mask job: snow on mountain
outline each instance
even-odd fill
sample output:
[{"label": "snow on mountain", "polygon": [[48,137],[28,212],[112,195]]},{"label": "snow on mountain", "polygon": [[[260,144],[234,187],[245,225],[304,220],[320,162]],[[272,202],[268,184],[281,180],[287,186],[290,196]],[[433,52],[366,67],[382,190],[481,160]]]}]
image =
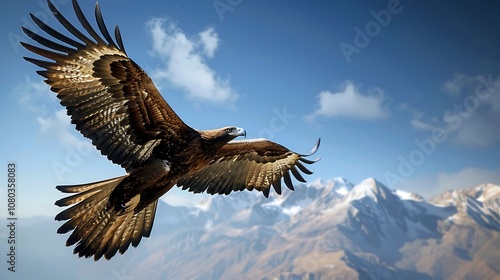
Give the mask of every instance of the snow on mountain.
[{"label": "snow on mountain", "polygon": [[219,221],[223,222],[234,216],[235,221],[239,221],[251,219],[256,222],[259,221],[265,224],[281,220],[288,220],[290,217],[298,214],[307,208],[316,210],[325,209],[338,202],[348,193],[350,192],[354,185],[345,179],[340,177],[327,181],[318,180],[308,184],[297,184],[293,191],[284,190],[281,196],[273,192],[267,199],[260,192],[250,192],[246,191],[233,193],[227,196],[211,196],[199,202],[191,211],[191,215],[202,216],[212,216],[212,220],[215,222]]},{"label": "snow on mountain", "polygon": [[[457,275],[425,262],[426,256],[438,246],[444,252],[442,260],[435,259],[436,263],[451,259],[477,254],[477,249],[484,245],[481,238],[496,238],[500,230],[498,185],[483,185],[466,191],[456,190],[446,192],[429,202],[417,194],[396,190],[391,190],[373,178],[369,178],[355,185],[341,177],[326,181],[318,180],[308,184],[295,185],[295,191],[286,191],[281,195],[273,194],[267,199],[254,192],[241,192],[234,196],[222,196],[214,197],[195,208],[204,210],[197,216],[208,219],[200,229],[203,234],[200,245],[206,248],[221,242],[237,247],[238,255],[232,257],[244,260],[245,253],[264,259],[260,262],[247,262],[245,268],[260,271],[275,271],[274,276],[286,279],[285,274],[278,273],[279,269],[292,270],[294,276],[316,275],[321,276],[330,275],[325,267],[335,267],[348,275],[354,271],[359,279],[419,279],[448,278],[442,275]],[[279,265],[280,262],[300,262],[326,263],[313,274],[302,274],[307,269]],[[465,241],[461,233],[474,227],[474,240]],[[460,264],[465,267],[474,267],[474,261],[466,261]],[[491,258],[479,258],[486,263],[491,263]],[[486,269],[485,275],[494,274],[494,270]],[[465,242],[473,242],[470,246],[457,245]],[[275,265],[271,267],[265,260],[272,261]],[[497,257],[495,252],[489,251],[489,255]],[[238,244],[249,243],[241,249]],[[249,248],[259,248],[257,253]],[[217,274],[221,278],[229,274]]]},{"label": "snow on mountain", "polygon": [[[294,191],[284,190],[282,195],[272,194],[266,199],[261,193],[244,191],[225,196],[211,196],[192,207],[174,206],[160,202],[151,238],[143,239],[139,247],[113,259],[108,265],[93,269],[93,262],[83,262],[90,269],[80,269],[78,278],[118,279],[122,278],[179,279],[422,279],[495,279],[500,277],[500,186],[486,184],[467,190],[450,190],[429,201],[418,195],[398,190],[391,190],[373,178],[369,178],[355,185],[343,178],[336,178],[327,181],[317,180],[308,184],[297,184]],[[61,248],[67,260],[71,250],[62,247],[63,237],[57,235],[58,239],[33,236],[32,240],[52,240],[37,247]],[[70,259],[71,267],[82,265],[81,259]],[[19,229],[22,233],[38,232],[28,229]],[[46,271],[57,271],[56,267],[46,267]],[[21,248],[31,248],[30,242]],[[30,255],[29,251],[22,251],[22,255]],[[135,268],[129,271],[130,263]],[[33,256],[33,263],[39,261]]]},{"label": "snow on mountain", "polygon": [[348,239],[354,252],[369,252],[377,255],[388,261],[395,261],[399,256],[399,252],[395,250],[380,250],[380,248],[397,248],[410,240],[417,238],[439,237],[437,221],[447,214],[453,213],[451,209],[444,210],[440,207],[431,205],[422,200],[402,199],[392,191],[373,178],[369,178],[356,185],[340,202],[330,208],[321,216],[314,219],[333,221],[333,226]]},{"label": "snow on mountain", "polygon": [[407,200],[423,201],[424,199],[423,197],[415,193],[412,193],[397,189],[393,191],[395,195],[399,196],[400,199]]},{"label": "snow on mountain", "polygon": [[456,209],[456,213],[447,219],[448,224],[452,223],[462,225],[478,224],[484,227],[499,231],[500,231],[500,215],[499,211],[500,207],[500,187],[490,184],[486,185],[482,185],[472,189],[466,190],[454,190],[448,191],[437,197],[433,202],[437,204],[446,205],[451,205]]},{"label": "snow on mountain", "polygon": [[[424,279],[433,273],[426,271],[422,274],[405,266],[398,267],[399,263],[406,264],[400,249],[415,246],[415,240],[429,240],[430,244],[449,235],[447,231],[454,230],[453,224],[479,227],[487,230],[500,231],[498,220],[498,210],[485,206],[494,202],[498,205],[498,186],[489,186],[475,188],[470,195],[463,191],[454,191],[440,199],[429,202],[418,195],[398,190],[390,190],[372,177],[354,185],[341,177],[328,181],[317,180],[307,185],[297,185],[294,192],[285,192],[282,196],[274,195],[267,199],[249,193],[239,198],[246,200],[246,195],[256,198],[252,207],[248,207],[233,216],[230,222],[225,222],[225,228],[211,228],[219,233],[227,229],[230,237],[238,236],[247,238],[256,237],[272,240],[274,235],[308,246],[310,240],[329,239],[326,253],[343,251],[343,257],[339,258],[345,266],[362,273],[378,273],[382,279],[389,274],[397,278],[416,275],[416,279]],[[366,271],[368,267],[384,267],[383,271]],[[238,227],[238,232],[229,230]],[[314,243],[313,248],[321,245]]]},{"label": "snow on mountain", "polygon": [[480,202],[484,203],[488,207],[496,213],[500,213],[500,188],[492,184],[482,184],[465,192],[469,195]]}]

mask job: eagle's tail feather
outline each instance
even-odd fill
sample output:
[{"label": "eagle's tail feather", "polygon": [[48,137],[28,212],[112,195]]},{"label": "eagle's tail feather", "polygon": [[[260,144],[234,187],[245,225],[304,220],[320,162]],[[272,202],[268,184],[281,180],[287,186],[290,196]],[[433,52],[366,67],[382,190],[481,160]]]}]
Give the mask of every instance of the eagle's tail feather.
[{"label": "eagle's tail feather", "polygon": [[76,244],[74,253],[79,255],[79,257],[89,257],[94,256],[95,261],[99,259],[103,256],[107,259],[111,258],[119,251],[123,254],[131,243],[135,248],[143,237],[149,237],[151,231],[157,204],[157,199],[138,212],[132,211],[120,212],[115,209],[107,207],[109,198],[112,192],[123,180],[127,175],[123,176],[94,183],[70,186],[59,186],[56,188],[65,193],[77,193],[68,197],[56,201],[56,205],[61,206],[72,206],[56,215],[55,220],[68,220],[56,231],[59,233],[66,233],[73,230],[66,243],[67,247]]}]

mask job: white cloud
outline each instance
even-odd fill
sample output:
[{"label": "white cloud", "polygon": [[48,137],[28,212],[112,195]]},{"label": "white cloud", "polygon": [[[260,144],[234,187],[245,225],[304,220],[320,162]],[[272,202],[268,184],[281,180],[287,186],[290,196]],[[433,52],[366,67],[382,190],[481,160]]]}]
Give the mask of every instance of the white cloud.
[{"label": "white cloud", "polygon": [[212,58],[218,45],[218,35],[211,27],[199,33],[199,37],[190,38],[172,22],[164,19],[153,18],[147,24],[148,30],[152,36],[153,42],[152,54],[159,57],[165,63],[164,67],[155,70],[154,74],[155,78],[168,81],[170,84],[183,90],[189,98],[197,101],[233,104],[238,97],[238,93],[230,85],[229,79],[225,79],[216,74],[214,70],[207,65],[205,58]]},{"label": "white cloud", "polygon": [[[415,113],[411,122],[412,127],[418,130],[430,131],[436,129],[442,129],[448,134],[448,138],[454,143],[465,146],[476,147],[488,147],[500,141],[500,131],[497,126],[500,122],[500,76],[493,79],[492,75],[488,76],[468,76],[461,74],[456,74],[451,80],[446,82],[443,87],[446,91],[454,96],[454,102],[441,114],[440,119],[435,117],[430,121],[423,120],[423,115],[416,116]],[[463,97],[457,101],[456,97]]]},{"label": "white cloud", "polygon": [[485,183],[492,183],[496,185],[500,185],[500,169],[489,169],[472,167],[468,167],[453,173],[440,172],[433,175],[412,179],[407,179],[396,186],[396,188],[417,193],[422,195],[427,198],[431,198],[449,189],[469,189]]},{"label": "white cloud", "polygon": [[18,98],[19,103],[24,107],[34,112],[41,113],[46,113],[48,105],[57,101],[56,94],[51,91],[49,86],[42,81],[34,82],[27,76],[24,83],[18,85],[13,88],[14,93]]},{"label": "white cloud", "polygon": [[[433,131],[437,129],[441,129],[442,125],[440,121],[436,118],[435,117],[428,121],[424,121],[424,114],[423,112],[415,111],[414,115],[413,113],[413,119],[409,121],[411,125],[414,129],[424,131]],[[444,130],[448,132],[450,130]]]},{"label": "white cloud", "polygon": [[374,120],[386,118],[389,114],[389,112],[384,103],[385,98],[382,90],[378,88],[374,88],[366,93],[364,94],[360,92],[358,87],[349,81],[344,82],[340,91],[333,93],[329,91],[323,91],[318,95],[319,105],[315,112],[305,117],[306,119],[311,120],[318,116],[331,117],[343,117]]},{"label": "white cloud", "polygon": [[476,113],[464,120],[459,128],[451,134],[453,138],[452,141],[460,145],[472,147],[488,147],[500,141],[500,129],[498,129],[500,122],[500,116],[494,117],[477,113]]},{"label": "white cloud", "polygon": [[413,128],[414,128],[418,130],[431,131],[437,128],[436,127],[436,126],[426,123],[418,119],[414,119],[410,121],[410,122]]},{"label": "white cloud", "polygon": [[441,86],[441,89],[447,93],[451,95],[458,96],[462,94],[464,90],[465,90],[471,86],[474,82],[474,78],[461,73],[456,73],[452,79],[444,82]]},{"label": "white cloud", "polygon": [[41,135],[66,146],[85,148],[89,149],[92,145],[90,141],[78,135],[71,124],[71,118],[66,114],[66,110],[57,104],[58,99],[55,93],[51,91],[49,86],[42,81],[34,82],[27,75],[25,82],[14,87],[13,92],[18,97],[18,101],[24,108],[30,110],[39,126]]},{"label": "white cloud", "polygon": [[199,33],[200,40],[202,44],[204,52],[207,57],[213,57],[214,53],[218,46],[218,35],[213,28],[209,28]]},{"label": "white cloud", "polygon": [[[407,103],[403,103],[397,108],[400,110],[405,112],[409,112],[412,116],[412,121],[411,119],[410,123],[414,129],[418,130],[427,131],[431,131],[438,127],[434,124],[431,124],[423,121],[422,119],[424,118],[425,114],[422,112],[410,107]],[[435,123],[438,120],[434,120]]]},{"label": "white cloud", "polygon": [[61,144],[73,147],[78,147],[82,145],[91,145],[90,141],[86,140],[83,140],[83,138],[78,138],[70,132],[74,129],[70,123],[70,117],[66,113],[66,109],[61,109],[56,111],[53,115],[46,117],[37,117],[36,120],[40,127],[40,131],[42,134],[52,138],[57,139]]}]

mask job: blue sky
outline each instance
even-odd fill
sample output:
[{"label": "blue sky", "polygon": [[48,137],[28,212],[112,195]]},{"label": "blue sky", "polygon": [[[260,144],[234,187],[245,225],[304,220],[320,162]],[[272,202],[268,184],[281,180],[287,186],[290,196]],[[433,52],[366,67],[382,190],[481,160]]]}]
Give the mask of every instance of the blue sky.
[{"label": "blue sky", "polygon": [[[267,137],[297,152],[308,153],[318,137],[323,138],[320,150],[321,161],[311,167],[315,172],[308,180],[344,177],[356,184],[371,176],[390,187],[416,192],[428,198],[448,188],[469,188],[484,182],[500,183],[500,73],[498,4],[492,1],[478,5],[453,2],[425,3],[418,1],[381,1],[377,3],[358,1],[191,1],[117,1],[101,0],[100,5],[109,29],[119,24],[128,55],[149,73],[167,101],[186,123],[198,129],[207,129],[230,125],[245,127],[248,138]],[[18,44],[19,40],[26,40],[19,26],[33,27],[28,15],[30,11],[59,30],[58,22],[49,14],[44,0],[36,1],[9,1],[1,11],[3,39],[0,44],[3,65],[0,69],[3,101],[0,105],[2,140],[0,146],[0,157],[4,163],[15,161],[18,166],[19,215],[52,214],[60,211],[52,202],[62,196],[53,186],[60,184],[75,184],[99,180],[121,175],[124,171],[99,154],[72,126],[55,96],[35,73],[37,67],[24,61],[21,56],[31,55]],[[176,190],[166,195],[166,200],[191,203],[200,197]],[[54,4],[72,21],[76,23],[70,0],[53,0]],[[93,24],[93,1],[80,1],[83,10]],[[5,198],[6,190],[2,186],[0,193]],[[6,171],[1,176],[5,182]]]}]

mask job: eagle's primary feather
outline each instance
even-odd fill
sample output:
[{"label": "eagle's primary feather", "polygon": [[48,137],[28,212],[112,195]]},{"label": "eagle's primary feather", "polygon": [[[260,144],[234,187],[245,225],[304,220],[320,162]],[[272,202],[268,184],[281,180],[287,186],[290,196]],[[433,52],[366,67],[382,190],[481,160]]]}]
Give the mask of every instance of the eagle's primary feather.
[{"label": "eagle's primary feather", "polygon": [[[54,219],[67,221],[58,229],[58,233],[72,232],[67,241],[66,246],[75,245],[74,253],[80,256],[111,259],[118,251],[123,254],[131,244],[137,247],[142,237],[150,236],[159,197],[176,185],[191,192],[206,192],[210,194],[228,194],[233,191],[260,190],[267,198],[271,185],[280,195],[282,178],[287,187],[293,190],[290,172],[298,181],[305,181],[300,172],[311,174],[304,164],[311,164],[315,162],[276,143],[263,139],[232,141],[235,137],[247,135],[243,129],[231,126],[218,129],[201,131],[190,127],[184,123],[163,98],[148,75],[126,54],[119,29],[115,27],[114,40],[106,27],[98,3],[95,7],[96,22],[101,35],[89,23],[77,2],[73,0],[75,14],[88,35],[83,33],[63,16],[52,3],[48,0],[49,9],[62,26],[76,38],[71,38],[50,27],[34,15],[30,14],[34,23],[50,37],[46,38],[24,27],[23,31],[41,46],[36,46],[25,42],[21,43],[26,49],[49,60],[25,57],[26,60],[42,68],[38,73],[57,95],[77,129],[86,137],[111,161],[122,166],[127,171],[126,175],[94,183],[56,187],[60,191],[71,195],[55,202],[57,206],[71,206],[58,214]],[[319,145],[319,141],[310,155],[315,153]]]}]

